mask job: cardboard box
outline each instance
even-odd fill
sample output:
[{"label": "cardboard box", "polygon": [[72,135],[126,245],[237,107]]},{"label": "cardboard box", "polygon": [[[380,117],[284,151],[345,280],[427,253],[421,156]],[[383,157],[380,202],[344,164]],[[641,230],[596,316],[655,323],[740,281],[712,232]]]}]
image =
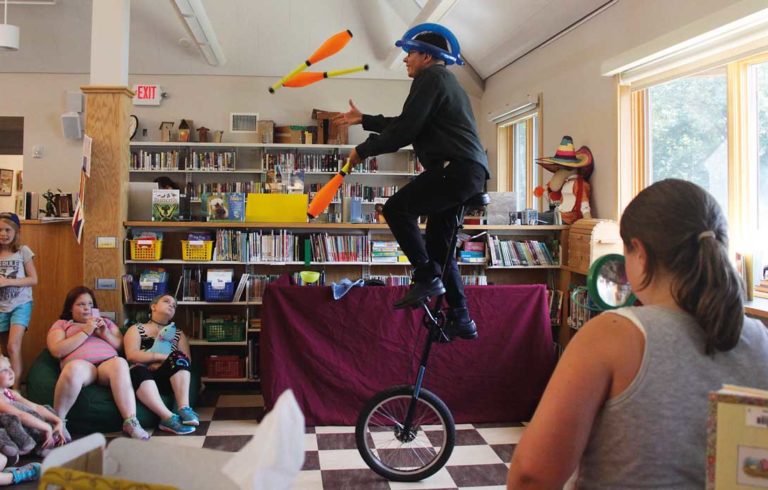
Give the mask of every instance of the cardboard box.
[{"label": "cardboard box", "polygon": [[274,143],[293,144],[302,144],[304,141],[304,132],[306,128],[305,126],[290,125],[292,126],[275,126],[274,137]]},{"label": "cardboard box", "polygon": [[275,126],[274,121],[268,120],[259,120],[257,124],[257,143],[273,143],[274,141]]},{"label": "cardboard box", "polygon": [[307,223],[308,194],[264,194],[250,193],[247,195],[246,210],[246,222],[298,222]]},{"label": "cardboard box", "polygon": [[348,127],[332,123],[331,119],[340,112],[329,112],[314,110],[313,116],[317,121],[317,132],[318,136],[317,141],[318,144],[324,144],[343,145],[348,144]]}]

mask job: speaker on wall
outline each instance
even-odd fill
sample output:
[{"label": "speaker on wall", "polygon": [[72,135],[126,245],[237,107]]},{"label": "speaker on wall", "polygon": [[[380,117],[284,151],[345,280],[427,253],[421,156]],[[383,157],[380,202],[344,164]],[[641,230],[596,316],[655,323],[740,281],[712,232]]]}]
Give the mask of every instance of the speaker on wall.
[{"label": "speaker on wall", "polygon": [[76,112],[68,112],[61,115],[62,127],[64,137],[70,139],[81,139],[83,136],[83,132],[80,114]]}]

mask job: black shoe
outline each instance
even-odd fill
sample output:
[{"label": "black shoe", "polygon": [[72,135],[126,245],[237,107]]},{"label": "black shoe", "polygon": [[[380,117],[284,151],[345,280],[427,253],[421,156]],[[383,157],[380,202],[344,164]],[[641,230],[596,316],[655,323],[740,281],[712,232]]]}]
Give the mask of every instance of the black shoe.
[{"label": "black shoe", "polygon": [[431,297],[437,296],[445,293],[445,289],[441,280],[439,277],[435,277],[429,282],[415,282],[404,297],[394,303],[394,309],[399,309],[411,306],[417,306],[426,301]]},{"label": "black shoe", "polygon": [[478,336],[476,324],[470,318],[466,307],[460,307],[447,310],[446,317],[446,323],[443,330],[446,336],[451,340],[457,337],[469,340],[476,339]]}]

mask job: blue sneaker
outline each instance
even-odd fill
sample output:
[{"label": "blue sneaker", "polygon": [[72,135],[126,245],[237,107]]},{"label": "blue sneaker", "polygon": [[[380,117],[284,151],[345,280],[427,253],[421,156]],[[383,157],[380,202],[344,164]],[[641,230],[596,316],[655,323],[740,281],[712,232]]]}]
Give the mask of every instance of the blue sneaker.
[{"label": "blue sneaker", "polygon": [[170,418],[164,420],[159,423],[158,428],[163,431],[170,432],[179,435],[183,435],[192,433],[196,430],[194,426],[186,425],[183,424],[180,415],[173,414]]},{"label": "blue sneaker", "polygon": [[41,464],[34,462],[35,463],[30,463],[20,467],[9,467],[4,469],[3,472],[12,474],[13,479],[13,484],[17,484],[28,481],[33,481],[39,479],[41,472]]},{"label": "blue sneaker", "polygon": [[189,406],[185,406],[177,410],[177,415],[181,418],[183,425],[194,426],[199,426],[199,417],[197,413]]}]

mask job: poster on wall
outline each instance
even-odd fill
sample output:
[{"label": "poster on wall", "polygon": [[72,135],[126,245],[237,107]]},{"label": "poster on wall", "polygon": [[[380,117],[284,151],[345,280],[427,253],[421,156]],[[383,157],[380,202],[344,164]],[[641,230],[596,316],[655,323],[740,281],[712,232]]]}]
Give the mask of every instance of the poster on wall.
[{"label": "poster on wall", "polygon": [[13,178],[14,174],[13,170],[7,169],[0,169],[0,196],[11,196],[13,188]]},{"label": "poster on wall", "polygon": [[91,164],[92,142],[92,138],[88,135],[84,133],[83,140],[83,161],[82,170],[88,178],[89,176],[90,178]]},{"label": "poster on wall", "polygon": [[16,172],[16,188],[17,192],[19,192],[23,190],[23,172],[24,171],[20,170]]}]

